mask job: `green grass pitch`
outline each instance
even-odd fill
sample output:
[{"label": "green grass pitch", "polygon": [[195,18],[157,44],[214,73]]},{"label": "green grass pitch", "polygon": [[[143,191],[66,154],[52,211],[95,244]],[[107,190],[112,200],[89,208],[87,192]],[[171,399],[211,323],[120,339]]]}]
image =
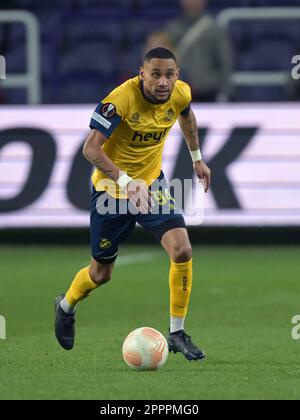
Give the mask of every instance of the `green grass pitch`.
[{"label": "green grass pitch", "polygon": [[186,330],[207,353],[207,361],[190,363],[180,354],[171,354],[165,366],[158,372],[136,372],[127,367],[122,359],[121,350],[123,340],[131,330],[141,326],[152,326],[166,335],[168,326],[168,280],[169,260],[159,247],[125,247],[121,249],[120,264],[115,268],[114,279],[80,305],[77,315],[77,337],[75,350],[67,353],[58,346],[53,333],[54,308],[53,301],[56,295],[66,290],[75,273],[88,263],[89,247],[0,247],[0,314],[7,318],[7,340],[0,340],[0,399],[95,399],[99,400],[154,399],[191,400],[214,399],[300,399],[299,359],[300,355],[300,342],[291,338],[292,317],[300,313],[299,261],[300,249],[295,247],[243,247],[194,247],[194,284]]}]

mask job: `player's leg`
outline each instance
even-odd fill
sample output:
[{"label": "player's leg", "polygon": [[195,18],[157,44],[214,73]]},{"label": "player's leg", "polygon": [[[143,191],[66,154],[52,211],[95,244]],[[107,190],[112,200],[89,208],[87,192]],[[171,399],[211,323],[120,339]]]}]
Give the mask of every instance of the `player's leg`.
[{"label": "player's leg", "polygon": [[103,193],[93,190],[91,205],[91,223],[90,223],[92,259],[90,266],[84,268],[77,273],[68,291],[56,298],[55,303],[56,318],[55,325],[55,332],[59,343],[67,350],[73,349],[74,343],[75,331],[74,329],[76,305],[96,289],[110,280],[112,273],[115,261],[117,257],[119,244],[127,238],[134,228],[135,224],[135,220],[131,215],[112,213],[103,214],[98,212],[99,198],[103,202]]},{"label": "player's leg", "polygon": [[161,244],[168,254],[171,262],[169,278],[170,294],[170,332],[173,333],[184,329],[184,322],[187,314],[190,297],[192,286],[192,278],[193,274],[192,269],[192,250],[186,229],[182,228],[178,228],[167,231],[161,238]]},{"label": "player's leg", "polygon": [[60,304],[63,310],[67,313],[74,313],[76,309],[76,305],[83,300],[92,292],[97,288],[102,285],[108,282],[111,278],[114,265],[114,262],[110,264],[101,264],[92,257],[90,266],[84,268],[78,272],[64,298]]},{"label": "player's leg", "polygon": [[169,255],[171,262],[169,278],[170,294],[170,334],[168,339],[169,349],[175,353],[180,352],[189,360],[201,360],[205,358],[204,352],[194,345],[190,336],[187,335],[184,329],[184,324],[188,309],[192,286],[193,275],[192,262],[192,250],[185,225],[183,217],[173,216],[145,215],[138,218],[138,222],[155,236]]},{"label": "player's leg", "polygon": [[170,257],[171,263],[169,279],[170,293],[170,335],[168,340],[170,351],[178,352],[182,352],[188,360],[200,360],[205,358],[205,354],[196,346],[192,343],[191,338],[185,333],[184,324],[188,309],[192,287],[193,276],[192,259],[192,249],[186,228],[176,228],[167,231],[161,238],[161,244]]},{"label": "player's leg", "polygon": [[161,244],[168,254],[171,262],[169,279],[170,291],[170,312],[171,316],[170,323],[170,332],[172,333],[184,329],[184,323],[188,308],[192,286],[192,278],[193,274],[192,267],[192,249],[186,229],[182,228],[178,228],[167,231],[162,237]]},{"label": "player's leg", "polygon": [[75,317],[76,307],[79,302],[83,300],[98,287],[106,283],[111,279],[114,263],[104,265],[99,263],[92,258],[91,265],[79,271],[76,275],[69,289],[66,294],[62,294],[56,298],[55,303],[56,316],[55,325],[55,332],[57,340],[64,349],[70,350],[74,347],[75,330],[74,326],[75,322]]}]

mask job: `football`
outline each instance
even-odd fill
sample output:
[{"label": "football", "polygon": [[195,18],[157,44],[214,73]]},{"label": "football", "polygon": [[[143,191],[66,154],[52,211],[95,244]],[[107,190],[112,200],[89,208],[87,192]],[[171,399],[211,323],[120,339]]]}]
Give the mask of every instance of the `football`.
[{"label": "football", "polygon": [[128,366],[136,370],[158,370],[164,365],[167,360],[169,352],[167,341],[163,335],[158,331],[149,327],[143,327],[134,330],[128,335],[124,341],[122,351],[124,360]]}]

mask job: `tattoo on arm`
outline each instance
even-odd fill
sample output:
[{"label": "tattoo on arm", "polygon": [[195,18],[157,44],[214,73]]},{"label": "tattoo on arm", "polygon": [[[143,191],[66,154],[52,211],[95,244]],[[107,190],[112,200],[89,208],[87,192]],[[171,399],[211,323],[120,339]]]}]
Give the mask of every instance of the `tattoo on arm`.
[{"label": "tattoo on arm", "polygon": [[120,170],[105,153],[102,149],[102,147],[106,140],[103,136],[99,138],[99,132],[98,134],[95,129],[87,139],[83,147],[83,154],[86,159],[95,167],[102,172],[102,173],[116,182],[119,177]]},{"label": "tattoo on arm", "polygon": [[199,145],[198,130],[196,118],[193,112],[191,110],[187,116],[181,116],[179,120],[179,122],[180,126],[190,150],[195,150],[199,149]]},{"label": "tattoo on arm", "polygon": [[94,166],[101,171],[107,176],[113,179],[113,170],[105,168],[105,164],[102,159],[96,159],[94,162]]}]

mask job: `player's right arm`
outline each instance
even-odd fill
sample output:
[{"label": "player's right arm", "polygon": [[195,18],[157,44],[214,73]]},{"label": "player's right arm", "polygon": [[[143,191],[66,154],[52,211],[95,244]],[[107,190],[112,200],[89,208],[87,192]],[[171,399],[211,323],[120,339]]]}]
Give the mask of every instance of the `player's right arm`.
[{"label": "player's right arm", "polygon": [[112,179],[117,183],[120,177],[123,173],[111,160],[106,154],[103,150],[102,147],[107,140],[107,139],[102,133],[95,129],[92,129],[89,135],[84,144],[83,149],[83,154],[88,161],[99,170],[103,172],[107,176]]},{"label": "player's right arm", "polygon": [[[102,147],[108,139],[99,131],[95,129],[92,129],[83,146],[83,154],[88,161],[99,170],[103,172],[107,176],[115,181],[119,186],[121,177],[126,177],[125,172],[121,171],[111,160],[103,150]],[[129,182],[123,188],[127,193],[129,200],[143,213],[148,213],[149,207],[149,202],[151,199],[147,188],[143,185],[127,177]]]}]

